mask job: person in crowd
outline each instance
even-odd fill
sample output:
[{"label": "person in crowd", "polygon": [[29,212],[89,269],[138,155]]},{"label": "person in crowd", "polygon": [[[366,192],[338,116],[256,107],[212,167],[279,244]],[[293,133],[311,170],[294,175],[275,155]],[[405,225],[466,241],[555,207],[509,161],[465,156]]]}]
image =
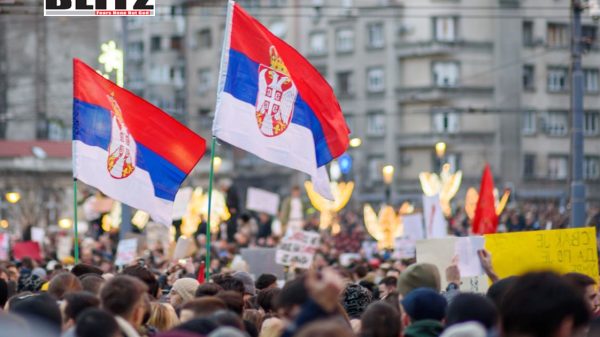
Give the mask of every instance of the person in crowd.
[{"label": "person in crowd", "polygon": [[514,283],[506,292],[500,306],[501,322],[503,337],[560,337],[583,336],[591,317],[589,306],[579,292],[562,277],[552,272],[535,272],[526,274],[515,279]]},{"label": "person in crowd", "polygon": [[392,276],[389,276],[385,277],[380,281],[378,285],[379,293],[379,298],[383,300],[391,293],[396,292],[397,290],[397,285],[398,281],[396,277]]},{"label": "person in crowd", "polygon": [[184,303],[194,298],[194,296],[199,284],[196,279],[185,277],[187,278],[181,278],[175,281],[173,285],[169,294],[169,300],[171,305],[176,308],[180,308]]},{"label": "person in crowd", "polygon": [[175,311],[171,305],[167,303],[151,302],[151,310],[150,317],[147,324],[153,327],[160,332],[169,330],[179,324],[179,319]]},{"label": "person in crowd", "polygon": [[279,215],[279,219],[282,226],[282,236],[286,236],[286,233],[300,230],[303,228],[304,218],[308,205],[301,199],[301,190],[299,186],[293,185],[290,196],[286,197],[281,204]]},{"label": "person in crowd", "polygon": [[241,317],[243,313],[244,307],[244,303],[243,296],[239,292],[233,291],[222,291],[215,296],[224,302],[228,310],[235,313]]},{"label": "person in crowd", "polygon": [[48,294],[52,296],[58,300],[62,300],[66,294],[82,291],[83,289],[81,282],[73,273],[64,272],[55,276],[50,282],[48,288]]},{"label": "person in crowd", "polygon": [[435,337],[440,336],[443,330],[443,321],[445,317],[447,302],[445,298],[437,291],[430,288],[417,288],[407,293],[401,303],[403,313],[402,316],[402,322],[405,327],[404,332],[404,337]]},{"label": "person in crowd", "polygon": [[272,288],[277,288],[277,278],[275,275],[271,274],[261,274],[256,280],[255,282],[255,286],[256,290],[260,291]]},{"label": "person in crowd", "polygon": [[75,337],[75,326],[77,319],[84,310],[91,308],[99,308],[100,304],[99,298],[93,294],[86,292],[73,292],[75,293],[70,293],[64,296],[63,311],[63,329],[65,332],[62,337]]},{"label": "person in crowd", "polygon": [[75,331],[76,337],[124,337],[117,322],[112,314],[104,310],[91,308],[81,313],[77,319]]},{"label": "person in crowd", "polygon": [[402,273],[398,279],[398,286],[397,288],[400,295],[405,296],[410,292],[415,289],[423,287],[429,288],[439,293],[441,290],[441,282],[439,270],[434,264],[418,263],[410,266]]},{"label": "person in crowd", "polygon": [[242,271],[238,271],[233,274],[232,277],[239,280],[243,283],[244,287],[243,296],[245,301],[249,300],[252,297],[256,295],[256,292],[253,278],[252,277],[249,273]]},{"label": "person in crowd", "polygon": [[192,299],[181,306],[180,319],[181,323],[194,319],[199,318],[203,318],[207,317],[211,315],[215,312],[221,310],[226,310],[227,306],[224,301],[219,298],[212,296],[207,296],[205,297]]},{"label": "person in crowd", "polygon": [[224,289],[216,283],[205,283],[198,286],[194,294],[196,298],[199,298],[209,296],[214,296],[218,293]]},{"label": "person in crowd", "polygon": [[138,278],[148,286],[148,293],[152,299],[158,299],[161,295],[161,291],[157,277],[147,268],[138,264],[124,268],[121,274],[130,276]]},{"label": "person in crowd", "polygon": [[207,336],[214,331],[219,327],[215,321],[210,319],[206,317],[196,318],[188,320],[177,326],[172,330],[177,331],[183,331],[193,333],[202,336]]},{"label": "person in crowd", "polygon": [[101,286],[107,281],[103,277],[97,274],[93,273],[89,273],[83,275],[79,277],[82,287],[82,289],[97,296],[99,295]]},{"label": "person in crowd", "polygon": [[275,304],[276,299],[281,295],[282,290],[278,288],[270,288],[262,290],[258,293],[257,298],[257,303],[260,309],[266,314],[270,316],[276,314],[276,309]]},{"label": "person in crowd", "polygon": [[136,278],[125,275],[117,275],[108,281],[102,288],[100,295],[102,308],[113,314],[124,337],[140,337],[139,331],[144,323],[144,317],[146,310],[144,299],[148,288],[143,282]]},{"label": "person in crowd", "polygon": [[357,332],[360,330],[360,318],[363,313],[372,300],[371,292],[367,289],[357,284],[348,284],[343,291],[341,301],[344,311],[348,315],[354,331]]},{"label": "person in crowd", "polygon": [[60,309],[55,298],[45,293],[27,293],[22,295],[18,295],[10,300],[9,312],[25,319],[30,325],[35,326],[36,330],[40,331],[44,331],[45,336],[56,337],[60,336],[62,329],[62,318]]},{"label": "person in crowd", "polygon": [[361,317],[361,325],[359,337],[397,337],[401,336],[402,329],[400,312],[393,306],[383,301],[375,302],[369,305]]},{"label": "person in crowd", "polygon": [[483,326],[488,331],[495,331],[498,326],[499,316],[497,308],[492,300],[480,294],[468,293],[461,293],[456,296],[449,304],[447,309],[445,322],[447,327],[457,324],[468,322],[477,322]]},{"label": "person in crowd", "polygon": [[102,276],[103,272],[101,269],[93,265],[88,264],[84,263],[79,263],[74,266],[73,267],[70,272],[79,278],[80,277],[87,274],[95,274],[101,276]]},{"label": "person in crowd", "polygon": [[268,214],[261,211],[258,215],[258,232],[256,238],[258,246],[265,246],[267,243],[269,237],[272,236],[272,217]]},{"label": "person in crowd", "polygon": [[9,297],[9,289],[7,281],[4,279],[0,279],[0,312],[2,311]]},{"label": "person in crowd", "polygon": [[219,286],[224,290],[229,290],[238,292],[243,295],[246,289],[244,283],[240,278],[236,278],[231,275],[227,274],[218,274],[213,276],[213,282]]},{"label": "person in crowd", "polygon": [[596,280],[584,274],[578,273],[568,273],[562,276],[566,281],[574,287],[586,301],[590,310],[596,318],[598,317],[600,312],[599,308],[600,306],[600,297],[598,293],[597,284]]}]

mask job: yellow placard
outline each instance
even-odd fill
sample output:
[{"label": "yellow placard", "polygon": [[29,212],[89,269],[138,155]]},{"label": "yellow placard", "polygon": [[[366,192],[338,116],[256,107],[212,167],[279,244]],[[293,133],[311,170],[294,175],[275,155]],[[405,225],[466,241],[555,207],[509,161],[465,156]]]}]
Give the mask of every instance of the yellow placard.
[{"label": "yellow placard", "polygon": [[588,275],[594,279],[598,280],[598,259],[595,227],[581,228],[510,233],[485,235],[485,247],[492,255],[492,265],[500,278],[516,275],[520,275],[530,271],[551,270],[560,273],[576,272]]}]

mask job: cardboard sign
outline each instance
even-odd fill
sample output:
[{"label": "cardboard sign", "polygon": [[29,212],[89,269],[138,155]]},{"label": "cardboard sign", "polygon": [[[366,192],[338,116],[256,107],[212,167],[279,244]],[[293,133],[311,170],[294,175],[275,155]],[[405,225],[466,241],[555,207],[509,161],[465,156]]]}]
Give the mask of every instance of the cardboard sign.
[{"label": "cardboard sign", "polygon": [[9,259],[9,242],[10,242],[9,238],[9,234],[4,232],[5,233],[0,233],[0,260],[4,261],[8,261]]},{"label": "cardboard sign", "polygon": [[73,247],[73,238],[70,236],[58,236],[56,240],[57,240],[57,258],[61,261],[66,258],[71,256],[71,254]]},{"label": "cardboard sign", "polygon": [[42,261],[41,251],[40,247],[38,243],[33,241],[23,241],[21,242],[16,242],[13,246],[13,257],[17,260],[21,260],[25,257],[29,257],[37,261]]},{"label": "cardboard sign", "polygon": [[45,232],[44,228],[38,227],[31,227],[31,237],[32,241],[38,242],[40,246],[43,246],[45,237]]},{"label": "cardboard sign", "polygon": [[127,265],[131,263],[136,259],[137,255],[137,251],[138,241],[135,237],[131,239],[127,239],[119,241],[117,249],[117,254],[115,262],[115,265],[120,266]]},{"label": "cardboard sign", "polygon": [[249,272],[256,279],[262,274],[274,274],[278,279],[283,280],[285,277],[284,267],[281,265],[273,263],[276,256],[276,248],[242,248],[240,251],[243,259],[247,264],[249,268]]},{"label": "cardboard sign", "polygon": [[173,205],[172,217],[173,221],[182,219],[186,212],[188,204],[191,198],[193,191],[192,187],[185,187],[178,190]]},{"label": "cardboard sign", "polygon": [[502,278],[514,275],[518,275],[535,270],[552,270],[559,273],[578,272],[589,276],[594,279],[598,279],[598,262],[596,232],[594,227],[536,231],[486,235],[485,247],[492,255],[492,264],[498,276]]},{"label": "cardboard sign", "polygon": [[195,247],[194,241],[192,238],[188,238],[183,236],[180,236],[177,241],[174,251],[172,259],[177,260],[186,258],[190,256],[194,253]]},{"label": "cardboard sign", "polygon": [[258,188],[250,187],[247,191],[247,197],[246,208],[253,211],[262,212],[272,215],[276,215],[278,213],[280,198],[278,194],[274,193],[264,190]]},{"label": "cardboard sign", "polygon": [[411,259],[416,257],[416,240],[414,240],[405,236],[395,238],[394,249],[394,257],[397,259]]},{"label": "cardboard sign", "polygon": [[277,248],[275,260],[277,264],[299,268],[307,269],[311,266],[315,253],[319,246],[320,238],[319,233],[306,231],[298,231],[284,238]]},{"label": "cardboard sign", "polygon": [[437,194],[433,196],[423,196],[423,209],[425,221],[425,228],[426,238],[430,239],[433,238],[442,238],[447,237],[447,224],[442,211],[442,207],[438,196]]},{"label": "cardboard sign", "polygon": [[456,240],[455,247],[455,255],[458,260],[458,266],[461,276],[466,277],[476,277],[484,274],[481,262],[478,256],[478,251],[484,248],[484,238],[480,236],[473,236],[471,237],[460,237]]},{"label": "cardboard sign", "polygon": [[425,234],[423,228],[423,218],[421,213],[415,213],[417,214],[404,215],[402,216],[403,230],[403,236],[408,239],[415,241],[425,239]]},{"label": "cardboard sign", "polygon": [[[438,269],[440,273],[441,279],[442,290],[445,290],[448,284],[445,275],[446,268],[450,266],[454,257],[456,256],[456,244],[460,238],[456,237],[446,237],[448,238],[437,239],[421,240],[417,242],[416,250],[417,258],[417,263],[429,263],[435,265]],[[460,288],[462,291],[482,293],[486,293],[488,286],[488,281],[486,276],[481,276],[477,277],[461,277],[461,284]]]}]

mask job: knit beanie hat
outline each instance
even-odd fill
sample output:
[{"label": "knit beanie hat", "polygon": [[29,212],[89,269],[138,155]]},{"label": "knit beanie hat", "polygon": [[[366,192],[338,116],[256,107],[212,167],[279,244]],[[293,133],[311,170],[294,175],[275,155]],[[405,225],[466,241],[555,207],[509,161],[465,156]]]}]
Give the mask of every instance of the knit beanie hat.
[{"label": "knit beanie hat", "polygon": [[366,309],[372,300],[371,292],[367,289],[357,284],[349,284],[345,289],[342,296],[342,305],[347,313],[350,319],[359,318]]},{"label": "knit beanie hat", "polygon": [[445,317],[447,302],[445,298],[437,292],[429,288],[419,288],[412,291],[405,296],[401,303],[407,315],[411,318],[413,322],[424,320],[435,320],[440,321]]},{"label": "knit beanie hat", "polygon": [[404,296],[413,290],[420,287],[430,288],[439,293],[441,289],[440,275],[438,269],[435,265],[426,263],[418,263],[410,266],[400,274],[398,281],[398,292]]},{"label": "knit beanie hat", "polygon": [[172,288],[174,290],[181,296],[184,302],[193,299],[196,290],[200,283],[196,279],[190,278],[182,278],[175,281]]},{"label": "knit beanie hat", "polygon": [[238,271],[233,274],[232,277],[241,281],[244,285],[244,292],[251,295],[255,295],[255,286],[254,281],[252,277],[249,273],[242,271]]}]

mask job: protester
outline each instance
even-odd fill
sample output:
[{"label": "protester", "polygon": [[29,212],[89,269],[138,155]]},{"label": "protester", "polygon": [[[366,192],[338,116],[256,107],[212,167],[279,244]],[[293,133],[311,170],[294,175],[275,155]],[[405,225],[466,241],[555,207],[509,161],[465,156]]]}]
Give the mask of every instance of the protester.
[{"label": "protester", "polygon": [[151,310],[150,317],[148,321],[148,325],[153,327],[160,332],[169,330],[179,324],[179,319],[175,311],[171,305],[166,303],[151,302]]},{"label": "protester", "polygon": [[64,272],[55,276],[50,282],[48,288],[48,294],[49,294],[58,300],[62,300],[66,294],[82,291],[83,289],[81,282],[73,273]]},{"label": "protester", "polygon": [[227,306],[224,301],[219,298],[211,296],[205,296],[207,297],[197,298],[193,299],[183,304],[181,308],[180,317],[181,323],[186,322],[193,319],[209,317],[210,316],[217,311],[227,309]]},{"label": "protester", "polygon": [[389,276],[385,277],[380,281],[378,286],[379,290],[379,298],[381,299],[385,299],[389,294],[397,291],[397,285],[398,281],[396,277],[392,276]]},{"label": "protester", "polygon": [[570,285],[574,287],[585,300],[591,312],[597,317],[599,312],[600,302],[600,298],[597,287],[597,282],[592,278],[586,275],[578,273],[568,273],[562,276]]},{"label": "protester", "polygon": [[368,306],[366,310],[361,317],[361,327],[359,335],[361,337],[400,337],[402,330],[400,312],[391,305],[384,302],[375,302]]},{"label": "protester", "polygon": [[194,298],[195,293],[197,288],[199,284],[197,280],[190,278],[182,278],[177,280],[176,280],[171,289],[169,296],[169,301],[173,307],[178,308],[182,306],[186,302]]},{"label": "protester", "polygon": [[90,308],[99,308],[100,304],[100,300],[96,295],[86,292],[76,292],[74,293],[70,293],[64,296],[63,323],[63,331],[67,331],[63,335],[63,337],[75,337],[75,324],[81,313]]},{"label": "protester", "polygon": [[271,274],[262,274],[256,279],[255,284],[255,288],[260,291],[273,288],[277,288],[277,278],[275,275]]},{"label": "protester", "polygon": [[449,327],[453,325],[468,322],[476,322],[482,325],[487,331],[493,331],[497,328],[499,317],[497,308],[492,300],[479,294],[463,293],[456,296],[448,306],[446,314],[446,327]]},{"label": "protester", "polygon": [[138,332],[142,326],[146,309],[144,302],[144,298],[148,288],[143,282],[133,277],[124,275],[118,275],[108,281],[102,288],[100,296],[102,307],[113,314],[124,337],[140,337]]},{"label": "protester", "polygon": [[402,320],[405,327],[404,332],[404,337],[438,337],[442,332],[444,327],[442,322],[445,317],[445,313],[447,305],[446,299],[435,290],[428,288],[417,288],[407,293],[401,303],[403,311],[403,316]]},{"label": "protester", "polygon": [[76,323],[76,337],[118,337],[123,336],[120,332],[120,328],[115,319],[109,312],[98,309],[88,309],[79,316]]}]

